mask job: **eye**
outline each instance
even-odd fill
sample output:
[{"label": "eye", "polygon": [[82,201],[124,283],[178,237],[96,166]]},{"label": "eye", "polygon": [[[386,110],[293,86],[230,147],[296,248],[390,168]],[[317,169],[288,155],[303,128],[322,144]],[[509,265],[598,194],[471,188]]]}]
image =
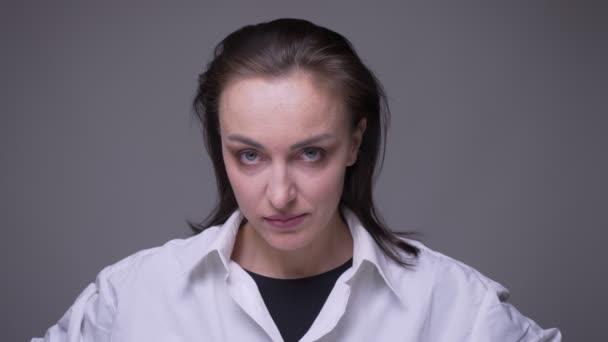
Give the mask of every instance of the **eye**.
[{"label": "eye", "polygon": [[317,161],[321,159],[322,157],[322,150],[318,148],[307,148],[303,150],[301,154],[302,158],[303,159],[307,161]]},{"label": "eye", "polygon": [[239,152],[239,157],[240,161],[246,164],[252,164],[257,162],[260,157],[259,156],[257,152],[251,150],[247,150],[245,151]]}]

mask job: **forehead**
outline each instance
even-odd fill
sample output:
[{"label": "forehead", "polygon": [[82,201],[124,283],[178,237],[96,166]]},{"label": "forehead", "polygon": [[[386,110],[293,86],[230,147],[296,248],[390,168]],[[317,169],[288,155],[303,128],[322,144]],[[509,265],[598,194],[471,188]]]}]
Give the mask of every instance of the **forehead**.
[{"label": "forehead", "polygon": [[339,134],[348,127],[348,122],[341,97],[319,82],[308,72],[298,71],[287,76],[278,78],[248,78],[236,80],[228,84],[221,95],[219,106],[221,135],[232,134],[241,134],[258,139],[267,139],[290,142],[300,139],[304,139],[311,135],[326,133]]}]

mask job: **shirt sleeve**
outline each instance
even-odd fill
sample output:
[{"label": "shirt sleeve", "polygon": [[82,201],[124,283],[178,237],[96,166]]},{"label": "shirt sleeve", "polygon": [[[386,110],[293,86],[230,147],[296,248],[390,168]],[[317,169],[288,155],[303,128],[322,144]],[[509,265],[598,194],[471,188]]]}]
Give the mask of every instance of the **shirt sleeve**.
[{"label": "shirt sleeve", "polygon": [[517,342],[561,342],[561,333],[557,328],[543,329],[531,319],[526,317],[507,301],[509,297],[509,290],[496,283],[490,286],[485,295],[473,328],[472,341],[479,342],[494,341]]},{"label": "shirt sleeve", "polygon": [[97,277],[95,282],[88,285],[77,298],[73,304],[58,322],[47,330],[44,338],[33,338],[30,342],[97,342],[110,341],[111,334],[111,330],[114,320],[116,310],[115,295],[108,279],[109,268],[105,268]]}]

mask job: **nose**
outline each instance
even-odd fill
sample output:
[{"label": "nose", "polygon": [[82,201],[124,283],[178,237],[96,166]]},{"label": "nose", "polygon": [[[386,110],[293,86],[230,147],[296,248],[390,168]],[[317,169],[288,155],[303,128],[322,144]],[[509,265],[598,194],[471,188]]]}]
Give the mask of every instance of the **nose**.
[{"label": "nose", "polygon": [[285,210],[293,203],[296,197],[296,188],[288,169],[285,165],[276,165],[269,174],[267,189],[267,196],[272,207],[278,210]]}]

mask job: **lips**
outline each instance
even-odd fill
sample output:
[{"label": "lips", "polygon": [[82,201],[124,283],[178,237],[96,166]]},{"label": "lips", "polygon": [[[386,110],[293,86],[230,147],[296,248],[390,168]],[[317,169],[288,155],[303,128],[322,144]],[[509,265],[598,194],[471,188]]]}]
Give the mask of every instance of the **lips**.
[{"label": "lips", "polygon": [[275,215],[264,217],[264,220],[272,226],[282,230],[290,228],[294,228],[302,222],[306,216],[306,214],[300,214],[298,215]]},{"label": "lips", "polygon": [[274,215],[265,217],[265,219],[273,221],[288,221],[304,215],[305,214],[301,214],[297,215]]}]

